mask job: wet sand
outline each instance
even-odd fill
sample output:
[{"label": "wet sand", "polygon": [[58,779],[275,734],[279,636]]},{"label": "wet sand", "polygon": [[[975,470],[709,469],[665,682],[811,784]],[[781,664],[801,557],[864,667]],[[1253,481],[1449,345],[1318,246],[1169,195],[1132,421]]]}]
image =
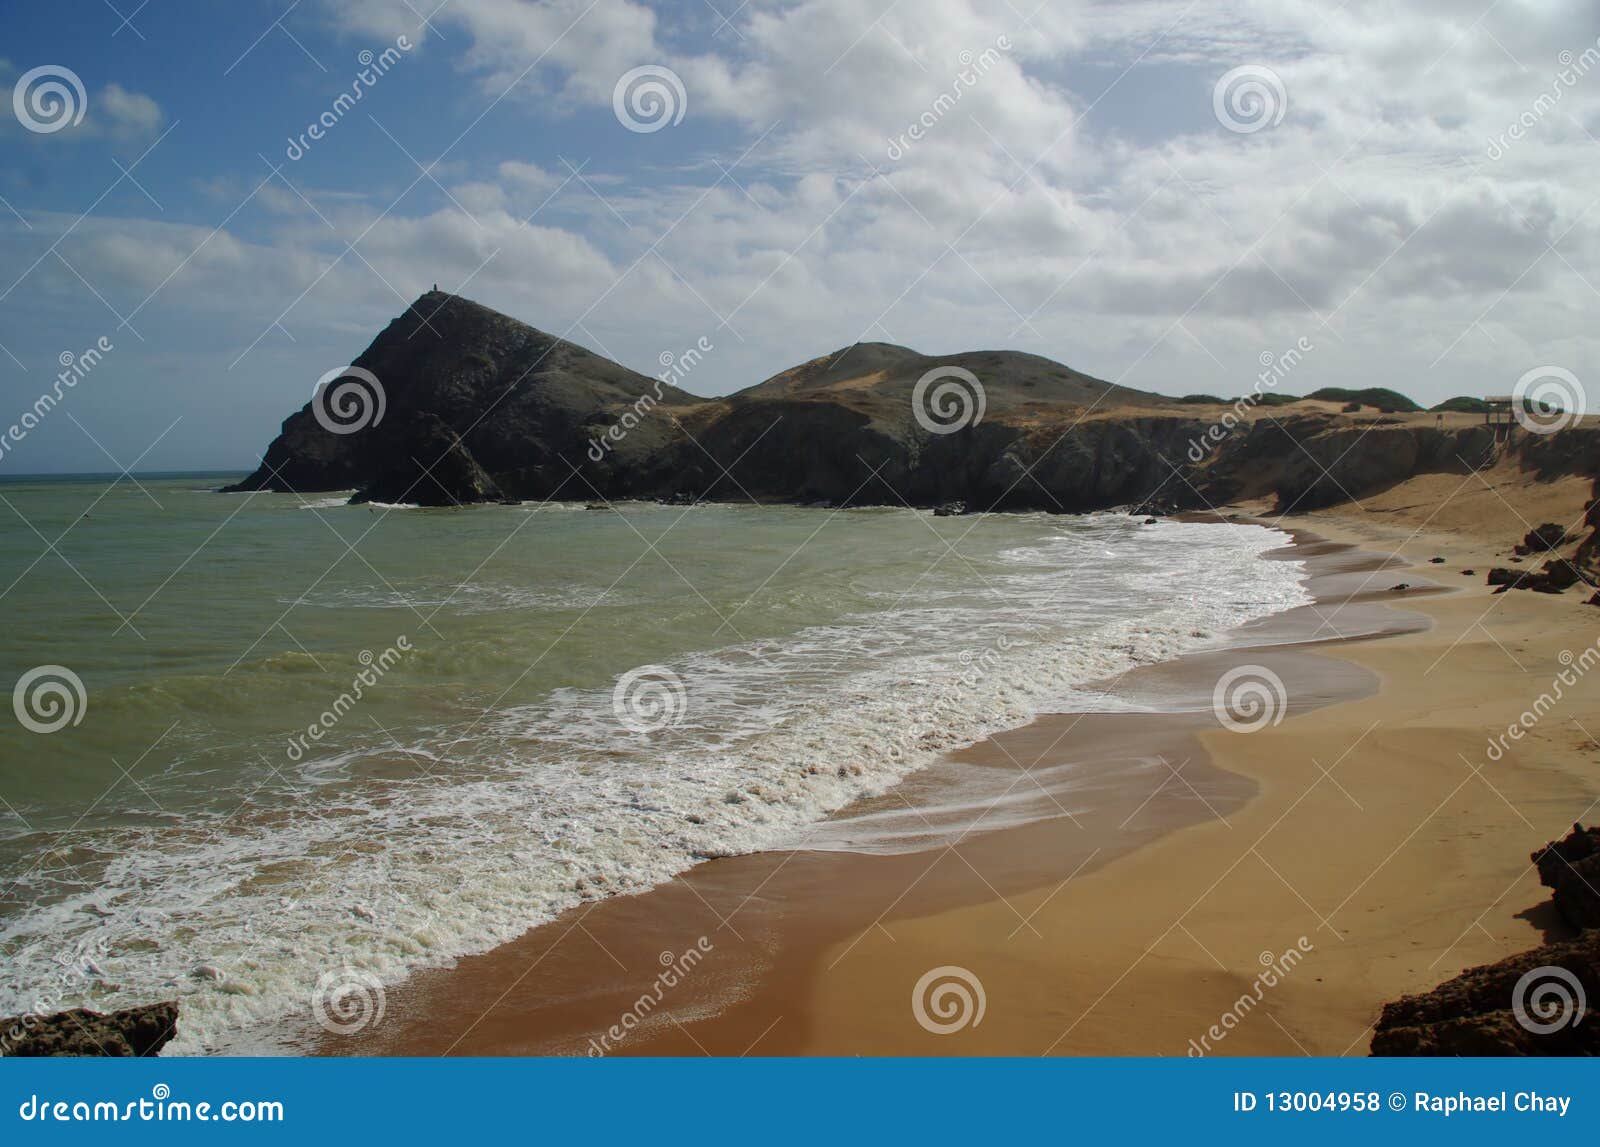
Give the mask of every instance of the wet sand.
[{"label": "wet sand", "polygon": [[[962,751],[818,826],[808,849],[715,859],[648,893],[597,901],[448,970],[421,973],[390,993],[385,1021],[352,1037],[327,1037],[317,1049],[325,1054],[1179,1054],[1256,971],[1261,953],[1281,951],[1306,935],[1314,953],[1296,973],[1306,988],[1325,979],[1313,964],[1338,928],[1282,917],[1283,880],[1256,905],[1235,906],[1224,937],[1171,905],[1241,866],[1233,853],[1264,817],[1280,817],[1280,766],[1292,756],[1301,788],[1307,752],[1342,770],[1351,719],[1336,716],[1337,735],[1309,724],[1377,700],[1383,673],[1355,652],[1427,635],[1426,604],[1447,592],[1399,558],[1301,532],[1277,557],[1308,562],[1316,603],[1243,628],[1235,647],[1139,668],[1106,685],[1109,711],[1050,715]],[[1250,735],[1222,730],[1211,706],[1218,678],[1241,666],[1265,669],[1284,685],[1282,720]],[[916,1022],[911,993],[924,974],[949,964],[962,968],[985,990],[984,1020],[944,1036]],[[1269,1014],[1223,1048],[1229,1052],[1295,1052]],[[1174,933],[1206,964],[1145,984]],[[1151,1015],[1132,1019],[1118,989],[1132,980]],[[1362,1008],[1375,1014],[1378,997],[1361,987]],[[1399,595],[1388,588],[1402,579],[1416,587]],[[1266,755],[1232,751],[1247,742]]]}]

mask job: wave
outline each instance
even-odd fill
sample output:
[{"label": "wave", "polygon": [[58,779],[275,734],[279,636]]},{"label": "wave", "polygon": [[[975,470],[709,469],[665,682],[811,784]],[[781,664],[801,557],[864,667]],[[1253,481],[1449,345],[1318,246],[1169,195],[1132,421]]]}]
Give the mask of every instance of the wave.
[{"label": "wave", "polygon": [[[642,733],[620,721],[614,689],[558,690],[543,700],[302,763],[289,776],[277,775],[236,810],[108,832],[69,860],[98,874],[91,886],[77,888],[48,865],[35,865],[21,883],[32,904],[0,926],[0,948],[10,956],[0,1013],[33,1008],[35,997],[102,1008],[181,996],[185,1019],[172,1051],[263,1049],[261,1024],[307,1013],[308,995],[322,972],[349,964],[386,982],[503,943],[587,900],[658,885],[707,856],[804,845],[851,847],[853,829],[826,816],[878,793],[947,752],[1073,700],[1129,669],[1222,641],[1230,628],[1307,601],[1300,563],[1259,560],[1286,536],[1265,528],[1164,523],[1158,531],[1093,517],[1064,525],[1040,519],[1053,535],[968,561],[961,579],[866,595],[873,607],[779,637],[683,653],[653,667],[678,686],[674,721]],[[920,847],[914,826],[872,824],[884,847]],[[549,608],[548,603],[484,590],[494,608]],[[1019,819],[1039,814],[1022,800],[999,813]]]}]

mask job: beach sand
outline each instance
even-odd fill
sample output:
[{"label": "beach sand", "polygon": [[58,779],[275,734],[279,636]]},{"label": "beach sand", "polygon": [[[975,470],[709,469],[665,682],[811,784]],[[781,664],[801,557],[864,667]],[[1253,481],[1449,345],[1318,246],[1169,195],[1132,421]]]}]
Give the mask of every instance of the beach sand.
[{"label": "beach sand", "polygon": [[[1310,562],[1319,603],[1254,626],[1246,648],[1138,669],[1113,686],[1115,696],[1168,711],[1054,715],[961,752],[851,816],[904,809],[927,820],[928,848],[900,855],[802,851],[715,859],[651,893],[596,902],[451,970],[420,974],[391,993],[387,1021],[352,1038],[328,1037],[318,1049],[329,1054],[1006,1054],[1011,1055],[1364,1054],[1381,1004],[1560,934],[1527,855],[1600,807],[1600,682],[1583,681],[1496,760],[1487,745],[1552,685],[1563,649],[1577,655],[1600,637],[1600,609],[1584,604],[1588,592],[1490,594],[1482,577],[1533,524],[1580,518],[1590,484],[1571,479],[1541,485],[1516,472],[1418,478],[1364,503],[1285,519],[1301,542],[1287,554]],[[1282,720],[1248,733],[1220,727],[1209,706],[1218,677],[1243,666],[1263,667],[1284,684]],[[983,1017],[941,1034],[936,998],[925,1026],[913,1012],[914,986],[939,968],[983,989]],[[1029,800],[1036,819],[1008,828],[971,810]],[[1229,508],[1274,521],[1263,505]]]}]

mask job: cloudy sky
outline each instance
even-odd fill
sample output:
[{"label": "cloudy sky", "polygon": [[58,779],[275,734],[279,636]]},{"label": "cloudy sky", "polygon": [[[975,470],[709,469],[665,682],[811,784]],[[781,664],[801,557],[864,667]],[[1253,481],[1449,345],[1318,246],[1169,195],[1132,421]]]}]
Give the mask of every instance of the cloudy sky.
[{"label": "cloudy sky", "polygon": [[54,387],[61,361],[105,340],[112,349],[0,463],[0,473],[251,467],[283,417],[434,282],[646,371],[703,337],[715,347],[685,383],[700,394],[724,393],[856,340],[893,341],[930,353],[1000,347],[1035,351],[1101,377],[1172,394],[1246,392],[1263,356],[1307,339],[1313,348],[1282,389],[1388,384],[1430,403],[1455,394],[1507,393],[1526,370],[1560,365],[1594,389],[1600,241],[1600,0],[1267,0],[1043,0],[235,0],[65,0],[0,8],[0,217],[0,426]]}]

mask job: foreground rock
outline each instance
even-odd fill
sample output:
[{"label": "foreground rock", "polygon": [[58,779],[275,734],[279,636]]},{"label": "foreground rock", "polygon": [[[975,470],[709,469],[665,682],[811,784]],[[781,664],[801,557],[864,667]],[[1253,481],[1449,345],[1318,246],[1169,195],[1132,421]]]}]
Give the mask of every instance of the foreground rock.
[{"label": "foreground rock", "polygon": [[[1600,828],[1585,829],[1576,824],[1572,832],[1562,841],[1552,843],[1531,855],[1543,884],[1553,889],[1553,901],[1562,918],[1571,926],[1578,929],[1600,929]],[[1596,998],[1596,1006],[1600,1008],[1600,998]]]},{"label": "foreground rock", "polygon": [[1566,923],[1582,930],[1576,938],[1557,941],[1488,965],[1472,968],[1429,992],[1386,1004],[1374,1029],[1370,1052],[1376,1056],[1600,1056],[1600,1021],[1589,1012],[1600,1003],[1600,859],[1600,828],[1575,827],[1566,839],[1548,844],[1531,855],[1544,883],[1555,891],[1554,903]]},{"label": "foreground rock", "polygon": [[179,1005],[174,1001],[102,1014],[85,1009],[75,1009],[46,1016],[26,1016],[0,1020],[0,1054],[25,1057],[88,1056],[130,1057],[154,1056],[176,1033]]},{"label": "foreground rock", "polygon": [[[1600,932],[1588,931],[1578,938],[1547,945],[1489,965],[1473,968],[1427,993],[1385,1005],[1372,1037],[1371,1054],[1378,1056],[1600,1056],[1600,1022],[1591,1014],[1572,1020],[1579,1007],[1571,984],[1577,982],[1590,1009],[1600,1000]],[[1550,969],[1565,971],[1570,981]]]}]

